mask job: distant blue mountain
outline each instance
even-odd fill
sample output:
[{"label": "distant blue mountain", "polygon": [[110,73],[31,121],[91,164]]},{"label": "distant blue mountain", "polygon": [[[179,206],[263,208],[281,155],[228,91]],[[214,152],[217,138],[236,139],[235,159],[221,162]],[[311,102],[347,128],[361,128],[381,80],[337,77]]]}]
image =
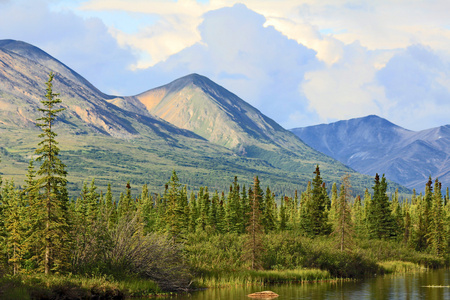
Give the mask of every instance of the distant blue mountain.
[{"label": "distant blue mountain", "polygon": [[389,179],[410,188],[414,188],[419,191],[423,191],[430,174],[434,180],[437,176],[444,186],[450,186],[450,125],[419,131],[411,131],[398,126],[384,119],[374,115],[327,124],[291,129],[292,132],[313,148],[340,161],[361,173],[370,175],[383,174]]}]

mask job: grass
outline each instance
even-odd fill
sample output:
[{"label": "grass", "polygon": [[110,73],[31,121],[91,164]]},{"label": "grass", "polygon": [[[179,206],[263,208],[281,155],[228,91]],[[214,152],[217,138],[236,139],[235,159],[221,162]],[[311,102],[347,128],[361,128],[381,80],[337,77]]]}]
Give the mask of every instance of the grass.
[{"label": "grass", "polygon": [[117,280],[106,276],[96,277],[88,277],[76,275],[47,275],[36,274],[30,275],[6,276],[0,279],[0,299],[58,299],[64,297],[71,299],[89,299],[93,298],[120,299],[126,297],[144,297],[164,294],[154,282],[150,280],[135,278],[128,278]]},{"label": "grass", "polygon": [[286,270],[242,270],[234,272],[218,272],[212,273],[198,277],[194,282],[196,286],[212,288],[213,287],[223,287],[247,285],[254,285],[272,283],[301,282],[307,282],[329,280],[333,279],[328,271],[316,269],[300,269]]},{"label": "grass", "polygon": [[404,261],[385,261],[383,262],[379,262],[378,264],[384,271],[387,274],[408,273],[417,272],[427,271],[427,268],[418,264],[410,262]]}]

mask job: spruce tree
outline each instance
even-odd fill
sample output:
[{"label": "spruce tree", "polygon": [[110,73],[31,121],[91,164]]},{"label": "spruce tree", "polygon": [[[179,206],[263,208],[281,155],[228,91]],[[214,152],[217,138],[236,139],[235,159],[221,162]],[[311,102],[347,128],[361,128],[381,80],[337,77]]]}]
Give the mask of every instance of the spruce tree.
[{"label": "spruce tree", "polygon": [[349,203],[351,195],[351,187],[349,177],[351,175],[347,174],[343,177],[340,194],[336,201],[335,221],[333,234],[338,243],[340,251],[344,251],[344,249],[348,249],[351,245],[354,231],[353,230],[353,225],[351,221],[351,214],[350,207]]},{"label": "spruce tree", "polygon": [[267,187],[264,199],[264,213],[262,217],[262,223],[266,233],[267,233],[276,229],[276,227],[275,200],[269,187]]},{"label": "spruce tree", "polygon": [[217,227],[217,231],[220,233],[225,233],[227,228],[226,218],[225,205],[225,196],[223,192],[222,192],[218,206],[217,215],[218,220]]},{"label": "spruce tree", "polygon": [[38,136],[43,140],[37,145],[41,146],[35,152],[38,156],[36,160],[42,163],[37,173],[37,186],[41,193],[38,198],[33,209],[37,210],[35,224],[36,226],[34,234],[39,237],[39,244],[35,246],[41,250],[37,253],[39,263],[46,275],[53,271],[61,271],[67,268],[70,260],[69,253],[69,232],[70,228],[68,216],[68,197],[66,187],[66,166],[60,161],[59,154],[58,142],[54,139],[57,135],[54,131],[55,120],[58,114],[64,110],[64,108],[56,108],[56,105],[60,104],[61,100],[56,97],[60,94],[53,93],[52,86],[54,74],[50,72],[47,86],[45,100],[40,100],[44,108],[39,108],[39,111],[43,113],[43,117],[37,119],[37,125],[44,131]]},{"label": "spruce tree", "polygon": [[9,182],[6,182],[3,196],[4,214],[4,225],[6,232],[6,246],[8,261],[8,263],[12,265],[13,275],[18,274],[23,260],[24,248],[24,242],[25,234],[23,225],[24,225],[23,219],[25,215],[24,212],[25,208],[20,194],[16,189],[14,185],[14,180]]},{"label": "spruce tree", "polygon": [[208,225],[211,231],[214,232],[217,230],[219,222],[218,216],[219,202],[220,202],[219,197],[217,190],[216,190],[213,195],[211,202],[211,206],[209,212],[208,221]]},{"label": "spruce tree", "polygon": [[248,224],[251,208],[250,202],[249,199],[245,185],[243,185],[240,198],[241,200],[241,218],[242,228],[241,232],[245,232],[246,225]]},{"label": "spruce tree", "polygon": [[421,192],[414,202],[415,204],[411,205],[411,223],[413,224],[411,233],[410,242],[411,247],[418,251],[422,251],[426,249],[428,245],[427,243],[428,225],[425,221],[426,217],[424,217],[428,214],[427,205],[424,198]]},{"label": "spruce tree", "polygon": [[237,182],[237,177],[235,176],[233,184],[230,187],[230,192],[228,195],[228,201],[227,205],[228,211],[227,215],[230,232],[243,233],[243,218],[242,209],[241,205],[240,192],[239,193],[240,188]]},{"label": "spruce tree", "polygon": [[337,186],[335,182],[334,182],[332,186],[331,193],[331,203],[328,215],[330,224],[331,224],[332,230],[334,231],[335,227],[334,229],[335,224],[337,207],[338,195]]},{"label": "spruce tree", "polygon": [[313,180],[312,185],[311,196],[310,201],[306,202],[302,212],[303,212],[302,221],[302,228],[306,234],[312,237],[319,235],[326,235],[330,233],[330,227],[328,221],[328,216],[327,207],[329,202],[324,183],[321,178],[318,164],[314,173],[316,175]]},{"label": "spruce tree", "polygon": [[190,196],[189,203],[189,212],[190,210],[189,219],[189,223],[188,228],[189,232],[194,233],[196,230],[196,222],[198,218],[199,214],[197,202],[195,195],[196,194],[192,191]]},{"label": "spruce tree", "polygon": [[382,239],[388,239],[392,238],[396,236],[397,230],[394,218],[393,218],[389,203],[389,199],[387,195],[386,196],[387,185],[384,173],[380,181],[379,175],[376,174],[373,188],[374,192],[372,200],[370,205],[368,209],[368,214],[367,218],[368,224],[368,233],[371,238]]},{"label": "spruce tree", "polygon": [[23,188],[22,194],[24,206],[24,216],[23,221],[24,235],[25,239],[23,243],[24,259],[23,264],[27,266],[27,268],[32,269],[36,267],[36,261],[34,261],[34,257],[36,257],[34,246],[39,244],[39,238],[33,233],[36,226],[35,222],[37,221],[35,208],[37,208],[36,201],[38,200],[39,194],[36,177],[36,172],[34,168],[34,161],[32,158],[29,162],[27,176],[25,180],[25,184]]},{"label": "spruce tree", "polygon": [[262,236],[263,234],[262,219],[260,207],[261,207],[260,203],[262,200],[258,178],[255,175],[254,180],[252,197],[250,198],[251,202],[251,210],[249,222],[246,229],[247,231],[247,239],[244,244],[243,259],[250,262],[252,270],[258,269],[262,267],[261,258],[263,253]]},{"label": "spruce tree", "polygon": [[353,227],[354,229],[355,236],[359,238],[362,238],[366,236],[366,230],[363,206],[362,207],[361,201],[361,197],[358,195],[355,199],[353,206],[351,210]]},{"label": "spruce tree", "polygon": [[428,238],[428,242],[431,247],[431,249],[434,254],[442,256],[446,248],[447,244],[445,232],[444,215],[442,203],[441,184],[436,177],[434,188],[431,211],[430,212],[430,220]]},{"label": "spruce tree", "polygon": [[398,192],[398,187],[395,192],[392,196],[391,207],[392,217],[394,218],[395,224],[395,229],[397,237],[401,240],[404,236],[404,232],[405,228],[403,212],[400,205],[399,201]]},{"label": "spruce tree", "polygon": [[155,219],[154,210],[153,200],[149,192],[147,184],[144,184],[142,188],[141,196],[139,204],[140,208],[141,216],[142,220],[143,220],[146,233],[153,231]]},{"label": "spruce tree", "polygon": [[180,221],[180,216],[181,210],[179,206],[180,199],[181,195],[181,190],[180,192],[181,185],[174,169],[173,171],[169,183],[167,183],[168,188],[166,190],[164,196],[167,206],[165,213],[166,229],[173,239],[178,239],[183,230],[182,226],[184,225]]},{"label": "spruce tree", "polygon": [[282,197],[280,201],[279,217],[278,224],[278,228],[281,232],[287,229],[287,223],[288,217],[287,217],[285,201],[285,197]]}]

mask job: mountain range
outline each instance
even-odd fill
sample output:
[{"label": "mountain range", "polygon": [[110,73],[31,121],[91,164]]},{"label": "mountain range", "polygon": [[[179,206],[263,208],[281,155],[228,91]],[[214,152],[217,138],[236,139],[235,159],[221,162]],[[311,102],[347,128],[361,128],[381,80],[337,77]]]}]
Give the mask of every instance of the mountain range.
[{"label": "mountain range", "polygon": [[450,125],[419,131],[411,131],[396,125],[387,120],[374,115],[353,119],[327,124],[291,129],[294,133],[306,143],[315,149],[338,160],[359,172],[366,174],[384,173],[386,177],[409,188],[414,188],[419,191],[423,191],[430,175],[433,179],[437,177],[443,186],[450,186]]},{"label": "mountain range", "polygon": [[[50,71],[55,73],[53,89],[62,100],[63,111],[55,128],[60,144],[62,158],[68,167],[70,187],[72,191],[79,191],[83,181],[94,178],[99,186],[104,187],[108,182],[123,189],[129,179],[135,188],[147,182],[154,191],[160,191],[168,180],[173,169],[177,171],[181,181],[194,190],[203,184],[224,191],[236,175],[240,182],[249,185],[254,175],[259,175],[263,185],[269,185],[276,192],[280,194],[304,188],[308,180],[312,179],[316,164],[320,165],[323,177],[329,183],[338,182],[345,173],[351,174],[354,188],[358,193],[373,184],[372,176],[362,175],[334,159],[315,150],[234,94],[201,75],[191,74],[160,87],[152,89],[137,95],[124,97],[108,95],[100,91],[80,75],[39,48],[21,41],[0,40],[0,148],[2,159],[0,171],[6,177],[13,177],[20,183],[24,181],[27,165],[39,140],[35,121],[40,115],[38,108],[45,92],[45,85]],[[392,188],[399,187],[403,191],[408,191],[399,185],[392,184]]]}]

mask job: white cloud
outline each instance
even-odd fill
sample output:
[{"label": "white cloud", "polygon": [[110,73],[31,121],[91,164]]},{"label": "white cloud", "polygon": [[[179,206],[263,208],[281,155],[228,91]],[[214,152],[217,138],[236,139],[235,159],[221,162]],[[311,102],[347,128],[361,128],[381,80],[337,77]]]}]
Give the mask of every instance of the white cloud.
[{"label": "white cloud", "polygon": [[202,21],[202,15],[216,5],[211,5],[201,4],[194,0],[181,0],[176,2],[163,0],[144,1],[140,0],[135,1],[130,6],[130,1],[122,0],[92,0],[79,7],[83,11],[120,11],[137,12],[146,14],[159,16],[159,20],[155,23],[148,26],[144,26],[137,32],[130,33],[115,27],[110,28],[110,32],[122,46],[127,46],[132,47],[141,53],[141,59],[131,67],[134,69],[143,69],[152,66],[161,61],[165,60],[170,56],[192,45],[200,40],[200,36],[197,29]]},{"label": "white cloud", "polygon": [[199,28],[201,41],[147,70],[142,72],[153,78],[158,74],[163,78],[180,76],[195,72],[207,76],[258,108],[281,124],[287,126],[290,114],[298,110],[303,112],[308,103],[298,89],[306,71],[316,68],[319,63],[313,50],[300,45],[295,41],[288,38],[270,26],[264,28],[265,18],[240,4],[229,8],[224,8],[206,13],[203,21]]},{"label": "white cloud", "polygon": [[308,100],[310,109],[315,110],[319,116],[322,122],[326,122],[373,114],[382,114],[385,106],[388,102],[384,96],[384,91],[381,86],[377,85],[374,81],[377,70],[376,66],[384,59],[383,53],[371,52],[358,44],[354,43],[343,48],[343,56],[339,62],[321,69],[309,72],[305,75],[306,81],[302,83],[301,88]]},{"label": "white cloud", "polygon": [[116,40],[108,33],[108,29],[99,18],[83,19],[69,11],[52,11],[47,7],[48,1],[38,0],[27,1],[23,0],[18,0],[2,6],[0,10],[0,37],[24,41],[39,47],[78,72],[85,77],[104,92],[109,92],[114,89],[119,89],[120,83],[125,75],[127,67],[135,62],[135,57],[130,51],[119,46]]},{"label": "white cloud", "polygon": [[272,26],[281,32],[289,38],[295,40],[300,44],[305,45],[317,52],[317,58],[323,61],[329,65],[331,65],[337,62],[342,58],[344,43],[330,36],[324,36],[320,33],[318,28],[311,25],[311,24],[303,22],[301,23],[297,23],[285,18],[269,18],[265,24],[265,26]]},{"label": "white cloud", "polygon": [[427,127],[433,127],[448,124],[448,117],[450,110],[450,62],[441,57],[430,48],[422,45],[413,45],[397,54],[387,63],[385,67],[377,72],[376,77],[377,82],[384,88],[386,95],[390,103],[390,109],[385,112],[386,117],[397,122],[410,129],[423,129]]},{"label": "white cloud", "polygon": [[[450,107],[444,102],[448,100],[450,76],[446,70],[421,61],[427,52],[438,58],[441,66],[448,66],[450,59],[450,27],[448,21],[449,2],[445,0],[426,1],[422,0],[409,1],[317,0],[210,0],[207,4],[192,0],[69,0],[62,2],[54,0],[0,0],[0,37],[23,40],[40,47],[80,73],[104,92],[116,91],[122,94],[135,94],[193,72],[205,75],[232,91],[286,127],[306,126],[322,121],[330,121],[376,113],[400,125],[412,128],[434,126],[448,122],[445,116],[450,113]],[[416,45],[423,45],[419,56]],[[418,76],[422,79],[419,85],[414,79]],[[129,21],[138,14],[140,20]],[[247,8],[242,5],[232,6],[243,1]],[[421,123],[410,120],[421,119]]]}]

